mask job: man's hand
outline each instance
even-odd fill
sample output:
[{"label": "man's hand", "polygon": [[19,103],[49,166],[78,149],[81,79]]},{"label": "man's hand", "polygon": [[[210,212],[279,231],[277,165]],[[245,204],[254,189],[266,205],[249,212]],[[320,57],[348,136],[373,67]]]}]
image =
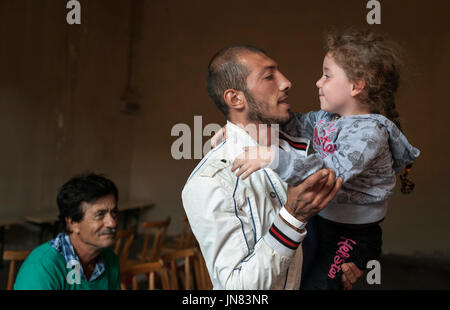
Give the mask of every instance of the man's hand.
[{"label": "man's hand", "polygon": [[341,279],[343,287],[344,290],[348,290],[352,289],[352,285],[361,277],[362,277],[364,273],[353,263],[351,262],[349,263],[344,263],[342,266],[343,275],[342,275]]},{"label": "man's hand", "polygon": [[342,185],[342,178],[335,179],[335,173],[333,169],[323,169],[308,177],[304,182],[294,187],[290,186],[288,187],[287,200],[285,207],[289,213],[305,224],[310,218],[318,213],[327,206],[328,203],[336,196]]}]

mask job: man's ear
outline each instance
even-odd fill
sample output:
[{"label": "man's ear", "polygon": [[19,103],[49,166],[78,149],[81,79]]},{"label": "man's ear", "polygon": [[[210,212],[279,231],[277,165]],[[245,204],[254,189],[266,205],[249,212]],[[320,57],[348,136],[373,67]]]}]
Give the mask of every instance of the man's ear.
[{"label": "man's ear", "polygon": [[245,97],[243,93],[244,92],[233,90],[235,89],[227,89],[224,93],[224,100],[229,107],[230,109],[239,110],[244,109],[245,107]]},{"label": "man's ear", "polygon": [[75,234],[79,234],[80,230],[79,225],[79,223],[72,220],[72,219],[68,217],[67,216],[65,220],[66,222],[66,226],[68,231]]},{"label": "man's ear", "polygon": [[357,95],[363,90],[366,85],[366,83],[364,79],[362,78],[352,83],[352,85],[351,96],[355,97]]}]

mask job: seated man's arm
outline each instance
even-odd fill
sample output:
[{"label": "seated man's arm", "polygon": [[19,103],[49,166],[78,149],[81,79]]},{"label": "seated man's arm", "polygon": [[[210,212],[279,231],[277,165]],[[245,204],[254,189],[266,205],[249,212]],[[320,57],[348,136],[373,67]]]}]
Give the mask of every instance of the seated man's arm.
[{"label": "seated man's arm", "polygon": [[[305,236],[306,232],[300,233],[288,225],[277,215],[274,222],[272,233],[268,232],[256,242],[254,249],[250,249],[243,231],[243,225],[237,213],[237,207],[233,195],[233,190],[220,183],[219,179],[207,177],[192,178],[183,191],[183,203],[193,232],[198,240],[212,280],[216,289],[271,289],[274,284],[284,280],[287,275],[287,269],[296,249]],[[282,233],[291,240],[287,243],[276,236]]]}]

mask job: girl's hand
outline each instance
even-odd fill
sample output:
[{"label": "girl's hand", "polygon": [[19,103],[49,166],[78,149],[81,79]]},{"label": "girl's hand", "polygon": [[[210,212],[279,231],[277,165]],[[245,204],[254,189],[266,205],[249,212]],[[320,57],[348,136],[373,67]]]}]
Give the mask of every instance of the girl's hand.
[{"label": "girl's hand", "polygon": [[231,171],[234,172],[238,168],[240,168],[236,175],[238,177],[242,175],[242,180],[245,180],[252,173],[258,170],[267,166],[272,160],[274,156],[274,150],[270,147],[259,146],[257,147],[245,147],[244,152],[235,159],[232,165]]},{"label": "girl's hand", "polygon": [[218,146],[221,143],[226,140],[226,126],[224,126],[216,133],[215,134],[211,139],[211,147],[214,148]]}]

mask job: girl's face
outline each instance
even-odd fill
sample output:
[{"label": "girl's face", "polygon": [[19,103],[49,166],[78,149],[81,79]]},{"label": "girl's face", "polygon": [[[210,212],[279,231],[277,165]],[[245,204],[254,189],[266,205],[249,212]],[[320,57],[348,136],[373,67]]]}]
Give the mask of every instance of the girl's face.
[{"label": "girl's face", "polygon": [[321,109],[328,112],[336,113],[341,115],[349,109],[353,98],[352,94],[353,84],[348,79],[343,69],[336,64],[333,58],[330,54],[327,54],[324,59],[323,64],[323,75],[316,83],[316,85],[319,89],[319,94]]}]

